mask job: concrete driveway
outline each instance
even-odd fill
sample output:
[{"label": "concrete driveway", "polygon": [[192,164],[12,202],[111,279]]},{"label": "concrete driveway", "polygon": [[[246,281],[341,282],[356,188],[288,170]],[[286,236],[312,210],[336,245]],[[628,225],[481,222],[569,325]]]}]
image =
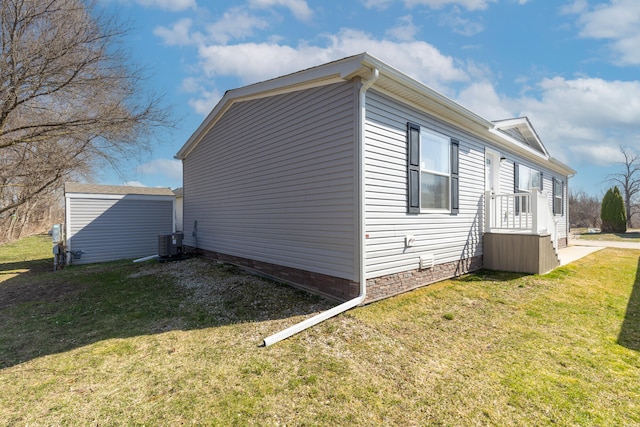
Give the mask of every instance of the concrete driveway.
[{"label": "concrete driveway", "polygon": [[632,242],[606,241],[600,241],[576,239],[569,238],[568,247],[559,250],[558,256],[560,260],[561,265],[565,265],[597,251],[608,247],[630,249],[640,249],[640,243]]}]

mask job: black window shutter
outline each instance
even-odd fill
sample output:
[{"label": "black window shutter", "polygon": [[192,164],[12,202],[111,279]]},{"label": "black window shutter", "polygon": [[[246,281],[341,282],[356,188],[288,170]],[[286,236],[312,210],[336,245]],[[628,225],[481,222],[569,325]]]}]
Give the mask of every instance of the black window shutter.
[{"label": "black window shutter", "polygon": [[[514,161],[514,193],[518,193],[519,191],[519,168],[518,164]],[[520,202],[519,197],[515,197],[515,214],[518,215],[520,210]]]},{"label": "black window shutter", "polygon": [[552,197],[553,203],[552,201],[553,209],[553,214],[558,214],[557,209],[556,197],[557,197],[556,191],[557,189],[557,182],[556,178],[552,178]]},{"label": "black window shutter", "polygon": [[459,142],[453,138],[451,141],[451,214],[459,214]]},{"label": "black window shutter", "polygon": [[543,183],[544,181],[543,176],[543,172],[540,172],[540,180],[539,187],[540,192],[542,192],[544,188],[543,189],[544,185]]},{"label": "black window shutter", "polygon": [[560,192],[561,190],[560,199],[560,215],[564,215],[564,181],[560,181]]},{"label": "black window shutter", "polygon": [[418,214],[420,211],[420,128],[417,124],[407,123],[407,178],[408,182],[407,205],[407,211],[411,214]]}]

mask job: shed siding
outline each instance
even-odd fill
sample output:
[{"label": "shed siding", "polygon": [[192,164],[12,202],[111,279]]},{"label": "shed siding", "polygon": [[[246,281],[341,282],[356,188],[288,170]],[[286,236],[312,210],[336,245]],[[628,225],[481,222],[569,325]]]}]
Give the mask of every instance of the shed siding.
[{"label": "shed siding", "polygon": [[351,280],[355,279],[356,195],[357,83],[351,82],[337,84],[254,100],[234,103],[184,161],[184,216],[185,244],[206,250]]},{"label": "shed siding", "polygon": [[[367,94],[367,110],[365,131],[366,139],[366,233],[367,279],[419,268],[419,255],[426,254],[433,255],[436,264],[458,261],[480,255],[482,250],[482,206],[484,186],[484,144],[465,132],[450,126],[426,114],[371,89]],[[416,215],[407,214],[406,201],[407,184],[406,179],[406,126],[408,121],[459,140],[459,187],[460,209],[457,215],[446,213],[423,213]],[[408,248],[404,247],[407,234],[415,237],[415,245]]]},{"label": "shed siding", "polygon": [[67,241],[71,251],[83,251],[81,258],[71,260],[75,264],[82,264],[140,257],[157,254],[158,250],[158,235],[171,233],[173,229],[173,200],[159,200],[141,199],[125,196],[121,199],[105,198],[70,198],[68,206],[69,224]]}]

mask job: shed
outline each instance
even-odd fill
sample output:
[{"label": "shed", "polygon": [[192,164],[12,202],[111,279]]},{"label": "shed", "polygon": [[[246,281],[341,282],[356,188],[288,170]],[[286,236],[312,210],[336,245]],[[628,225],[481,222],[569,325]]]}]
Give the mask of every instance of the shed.
[{"label": "shed", "polygon": [[366,52],[266,81],[228,91],[175,156],[183,161],[185,245],[209,257],[230,262],[349,304],[369,302],[485,267],[542,274],[558,265],[557,249],[568,244],[568,180],[576,171],[551,156],[526,116],[490,121]]},{"label": "shed", "polygon": [[157,254],[158,250],[158,235],[172,233],[175,229],[175,218],[174,213],[175,195],[170,188],[157,188],[122,186],[110,186],[67,182],[65,186],[65,219],[67,262],[74,264],[92,263],[134,258]]}]

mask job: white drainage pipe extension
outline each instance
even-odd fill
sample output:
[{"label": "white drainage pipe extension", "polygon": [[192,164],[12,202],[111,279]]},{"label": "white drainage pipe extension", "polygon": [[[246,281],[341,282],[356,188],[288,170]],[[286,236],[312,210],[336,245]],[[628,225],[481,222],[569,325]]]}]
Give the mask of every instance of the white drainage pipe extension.
[{"label": "white drainage pipe extension", "polygon": [[359,93],[360,111],[358,136],[359,140],[359,183],[358,187],[359,211],[359,246],[360,262],[359,266],[360,288],[359,295],[355,298],[292,326],[268,337],[264,338],[263,342],[263,346],[269,346],[311,327],[341,313],[359,305],[365,300],[366,294],[366,281],[365,262],[366,258],[365,249],[365,206],[364,193],[365,171],[365,155],[364,132],[366,108],[366,100],[365,93],[375,82],[379,78],[379,73],[378,69],[374,68],[370,79],[364,82],[361,87]]},{"label": "white drainage pipe extension", "polygon": [[159,258],[159,255],[155,254],[157,255],[152,255],[137,259],[133,260],[134,263],[142,262],[154,259]]}]

